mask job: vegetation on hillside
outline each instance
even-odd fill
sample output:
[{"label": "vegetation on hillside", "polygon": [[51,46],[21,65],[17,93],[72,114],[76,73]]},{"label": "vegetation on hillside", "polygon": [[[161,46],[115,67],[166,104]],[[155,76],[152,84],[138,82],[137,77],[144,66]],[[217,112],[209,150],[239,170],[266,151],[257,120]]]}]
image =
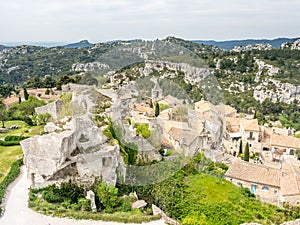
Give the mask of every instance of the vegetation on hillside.
[{"label": "vegetation on hillside", "polygon": [[286,221],[298,218],[300,215],[298,209],[283,209],[260,201],[256,199],[249,189],[238,187],[223,179],[222,176],[228,167],[214,163],[204,157],[200,154],[191,162],[185,166],[173,176],[160,183],[153,184],[145,186],[130,186],[118,185],[119,190],[125,194],[135,190],[139,197],[145,200],[150,204],[154,204],[161,208],[170,216],[185,225],[189,225],[193,224],[197,225],[208,224],[214,225],[235,224],[240,224],[248,222],[255,222],[263,224],[279,224]]}]

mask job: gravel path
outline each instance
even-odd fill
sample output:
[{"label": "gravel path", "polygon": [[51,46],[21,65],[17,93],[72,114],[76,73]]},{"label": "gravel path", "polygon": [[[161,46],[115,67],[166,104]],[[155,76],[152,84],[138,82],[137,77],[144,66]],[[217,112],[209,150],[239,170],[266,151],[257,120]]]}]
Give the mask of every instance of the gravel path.
[{"label": "gravel path", "polygon": [[[100,221],[82,220],[78,220],[63,218],[59,218],[47,216],[38,213],[28,208],[27,205],[28,192],[29,182],[26,176],[25,166],[21,167],[21,173],[19,177],[10,189],[5,203],[5,211],[3,216],[0,220],[0,225],[62,225],[123,225],[123,223],[105,222]],[[142,223],[145,225],[162,225],[165,223],[161,220],[148,223]]]}]

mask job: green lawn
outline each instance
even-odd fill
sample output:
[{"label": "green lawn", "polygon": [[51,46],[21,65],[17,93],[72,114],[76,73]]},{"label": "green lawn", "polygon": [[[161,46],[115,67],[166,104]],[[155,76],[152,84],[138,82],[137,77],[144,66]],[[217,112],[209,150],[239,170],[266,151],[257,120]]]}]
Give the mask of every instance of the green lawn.
[{"label": "green lawn", "polygon": [[[22,151],[20,146],[16,146],[0,146],[0,182],[2,181],[8,172],[10,168],[12,163],[16,160],[20,158],[22,158]],[[9,135],[18,136],[32,136],[40,134],[43,130],[43,126],[32,126],[27,125],[24,121],[15,120],[13,121],[5,121],[5,127],[9,129],[12,125],[16,125],[20,128],[13,130],[11,130],[7,133],[0,133],[0,139],[4,139],[5,137]]]},{"label": "green lawn", "polygon": [[2,182],[2,181],[9,171],[10,168],[12,163],[18,159],[22,158],[22,151],[20,146],[11,146],[3,147],[5,146],[0,146],[0,182]]}]

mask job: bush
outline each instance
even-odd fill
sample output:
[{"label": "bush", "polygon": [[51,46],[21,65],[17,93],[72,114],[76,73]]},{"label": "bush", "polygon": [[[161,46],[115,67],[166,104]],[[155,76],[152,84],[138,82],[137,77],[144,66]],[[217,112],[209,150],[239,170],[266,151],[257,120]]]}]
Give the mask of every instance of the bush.
[{"label": "bush", "polygon": [[5,137],[4,140],[4,141],[8,142],[15,141],[21,141],[29,137],[19,136],[15,136],[9,135]]},{"label": "bush", "polygon": [[6,141],[0,140],[0,146],[13,146],[21,144],[20,143],[20,141]]},{"label": "bush", "polygon": [[86,211],[91,211],[91,200],[84,198],[80,198],[78,201],[78,205],[81,210]]}]

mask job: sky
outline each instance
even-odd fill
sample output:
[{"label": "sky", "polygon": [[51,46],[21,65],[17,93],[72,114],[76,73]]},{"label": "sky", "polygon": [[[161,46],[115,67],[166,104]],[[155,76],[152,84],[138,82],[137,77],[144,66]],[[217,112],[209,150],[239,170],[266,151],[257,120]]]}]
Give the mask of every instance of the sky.
[{"label": "sky", "polygon": [[225,40],[257,38],[300,37],[300,0],[294,0],[178,0],[8,0],[0,0],[0,43],[15,42],[75,42],[86,39],[93,43],[114,40],[143,39],[148,40],[161,39],[169,36],[173,36],[191,40]]}]

